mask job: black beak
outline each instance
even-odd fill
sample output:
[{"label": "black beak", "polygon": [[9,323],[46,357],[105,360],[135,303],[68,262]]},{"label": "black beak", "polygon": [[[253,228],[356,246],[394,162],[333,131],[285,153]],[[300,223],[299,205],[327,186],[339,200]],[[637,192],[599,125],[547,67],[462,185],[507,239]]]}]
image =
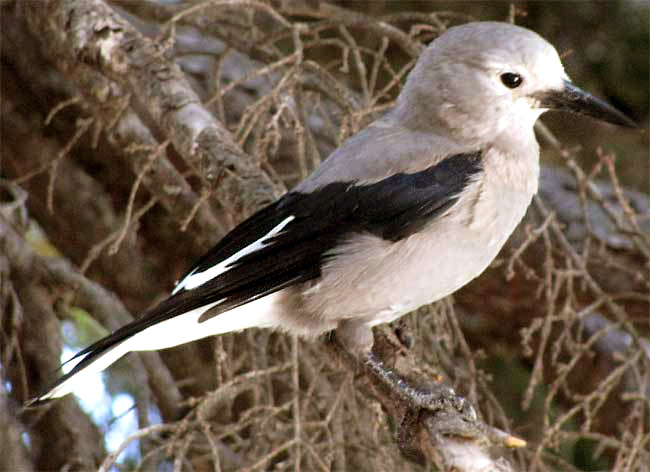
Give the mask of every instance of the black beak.
[{"label": "black beak", "polygon": [[536,98],[540,100],[541,107],[553,110],[563,110],[592,117],[609,123],[632,128],[638,127],[632,120],[612,106],[600,99],[582,90],[574,85],[570,82],[565,80],[563,88],[558,90],[551,90],[538,94]]}]

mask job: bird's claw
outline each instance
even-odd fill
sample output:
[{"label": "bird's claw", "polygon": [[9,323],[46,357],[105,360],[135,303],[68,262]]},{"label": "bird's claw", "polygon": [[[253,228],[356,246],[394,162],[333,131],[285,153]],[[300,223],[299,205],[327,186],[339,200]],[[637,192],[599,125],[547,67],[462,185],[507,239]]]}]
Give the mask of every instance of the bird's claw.
[{"label": "bird's claw", "polygon": [[477,420],[477,415],[472,405],[456,393],[454,389],[443,384],[433,384],[428,388],[424,389],[418,388],[412,388],[408,391],[404,392],[406,396],[405,400],[408,402],[409,408],[414,410],[423,409],[435,412],[450,407],[460,413],[472,420]]}]

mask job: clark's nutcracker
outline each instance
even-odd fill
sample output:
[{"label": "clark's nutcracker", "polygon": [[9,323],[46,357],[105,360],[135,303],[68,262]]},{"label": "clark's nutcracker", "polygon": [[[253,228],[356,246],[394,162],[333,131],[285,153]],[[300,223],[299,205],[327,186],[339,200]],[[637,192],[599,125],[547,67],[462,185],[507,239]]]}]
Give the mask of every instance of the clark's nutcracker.
[{"label": "clark's nutcracker", "polygon": [[258,327],[274,328],[312,338],[333,329],[349,351],[359,355],[370,352],[373,341],[371,327],[394,320],[416,308],[449,295],[479,275],[488,266],[522,218],[538,186],[539,150],[532,127],[546,109],[572,111],[619,125],[634,126],[630,119],[609,105],[572,85],[553,46],[532,31],[506,23],[479,22],[453,27],[439,37],[425,50],[409,75],[393,109],[342,144],[301,184],[233,229],[184,276],[168,298],[136,320],[76,354],[77,365],[36,401],[63,396],[84,382],[86,375],[101,371],[130,351],[160,350],[212,335]]}]

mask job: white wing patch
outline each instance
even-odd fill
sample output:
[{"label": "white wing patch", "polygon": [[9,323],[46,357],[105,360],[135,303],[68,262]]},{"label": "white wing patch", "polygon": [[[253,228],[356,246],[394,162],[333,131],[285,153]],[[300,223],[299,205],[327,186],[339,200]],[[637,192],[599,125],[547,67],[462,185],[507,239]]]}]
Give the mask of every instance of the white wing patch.
[{"label": "white wing patch", "polygon": [[200,286],[213,279],[226,271],[241,258],[246,255],[254,252],[262,248],[276,235],[283,230],[286,225],[292,221],[295,217],[293,215],[288,217],[275,227],[267,234],[219,263],[211,267],[200,272],[193,271],[189,274],[181,281],[177,285],[172,292],[172,296],[182,289],[190,290]]}]

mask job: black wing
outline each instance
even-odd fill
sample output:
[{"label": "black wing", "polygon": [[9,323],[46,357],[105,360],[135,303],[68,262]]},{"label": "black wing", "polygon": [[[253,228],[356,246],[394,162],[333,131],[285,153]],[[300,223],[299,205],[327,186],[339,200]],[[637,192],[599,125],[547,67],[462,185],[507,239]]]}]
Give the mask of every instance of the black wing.
[{"label": "black wing", "polygon": [[[310,193],[290,192],[274,203],[264,208],[236,227],[202,258],[198,261],[181,281],[175,293],[143,316],[80,352],[77,357],[93,351],[93,355],[81,361],[69,375],[81,369],[100,353],[148,327],[208,304],[222,300],[217,306],[204,314],[200,322],[219,314],[292,285],[319,277],[323,263],[332,254],[336,244],[355,233],[370,233],[391,241],[396,241],[415,233],[451,207],[472,178],[482,171],[480,152],[452,156],[429,168],[413,174],[397,174],[367,185],[357,185],[353,182],[332,183]],[[182,287],[187,280],[210,269],[260,241],[264,243],[228,264],[220,274],[190,289]],[[292,219],[275,236],[267,236],[288,218]]]},{"label": "black wing", "polygon": [[218,310],[212,310],[204,315],[203,320],[293,284],[320,277],[323,262],[333,255],[333,250],[340,241],[355,233],[370,233],[387,240],[396,241],[415,233],[445,211],[457,201],[459,195],[474,176],[482,170],[479,151],[475,153],[455,155],[423,171],[411,174],[397,174],[368,185],[357,185],[347,182],[329,184],[311,193],[290,192],[278,201],[254,215],[232,231],[194,266],[190,274],[207,270],[238,251],[259,240],[287,218],[293,218],[282,231],[267,240],[263,247],[241,257],[231,264],[226,271],[203,285],[191,290],[195,296],[208,302],[225,299]]}]

